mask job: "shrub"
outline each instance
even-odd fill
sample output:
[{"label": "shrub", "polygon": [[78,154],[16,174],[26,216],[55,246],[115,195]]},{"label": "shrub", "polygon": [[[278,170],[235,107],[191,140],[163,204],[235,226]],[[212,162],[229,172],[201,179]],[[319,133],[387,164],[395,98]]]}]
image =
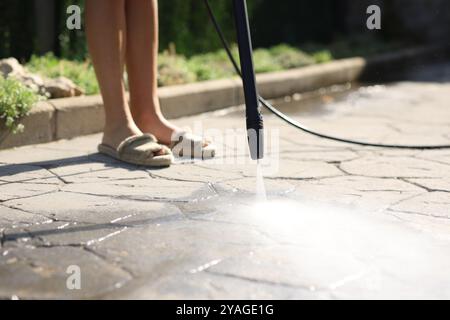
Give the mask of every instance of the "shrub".
[{"label": "shrub", "polygon": [[177,55],[166,52],[159,55],[158,74],[158,86],[164,86],[181,84],[195,81],[196,77],[194,73],[189,70],[186,59],[182,56]]},{"label": "shrub", "polygon": [[270,52],[269,50],[265,49],[255,49],[253,55],[255,71],[257,73],[261,73],[278,71],[282,70],[282,67]]},{"label": "shrub", "polygon": [[334,58],[332,54],[329,50],[322,50],[313,53],[312,56],[316,64],[317,63],[325,63],[334,60]]},{"label": "shrub", "polygon": [[[286,45],[280,45],[269,49],[258,49],[254,50],[254,57],[255,71],[258,73],[278,71],[282,70],[295,68],[310,65],[315,63],[315,59],[310,55],[296,48]],[[235,71],[226,54],[225,50],[220,50],[216,52],[206,54],[196,55],[188,59],[188,65],[190,70],[196,74],[198,81],[235,76]],[[238,51],[236,46],[232,46],[232,53],[238,61]]]},{"label": "shrub", "polygon": [[[229,60],[225,50],[220,50],[218,51],[205,54],[196,55],[192,57],[188,60],[188,66],[191,71],[196,74],[197,81],[202,81],[206,80],[224,78],[236,75],[233,67]],[[238,58],[237,48],[236,46],[232,46],[232,51],[235,57]]]},{"label": "shrub", "polygon": [[0,76],[0,120],[6,128],[14,133],[19,132],[23,130],[23,125],[20,124],[20,119],[27,115],[33,105],[41,99],[39,95],[16,80],[12,78],[5,79]]},{"label": "shrub", "polygon": [[296,48],[292,47],[288,45],[283,44],[271,48],[270,53],[274,58],[275,62],[283,69],[289,69],[301,67],[313,64],[315,63],[315,59],[306,53]]},{"label": "shrub", "polygon": [[55,57],[51,52],[43,56],[33,56],[26,65],[26,68],[32,72],[48,78],[56,78],[62,76],[70,79],[80,87],[84,89],[86,94],[95,94],[99,92],[99,89],[92,63],[88,60],[84,61],[72,61]]}]

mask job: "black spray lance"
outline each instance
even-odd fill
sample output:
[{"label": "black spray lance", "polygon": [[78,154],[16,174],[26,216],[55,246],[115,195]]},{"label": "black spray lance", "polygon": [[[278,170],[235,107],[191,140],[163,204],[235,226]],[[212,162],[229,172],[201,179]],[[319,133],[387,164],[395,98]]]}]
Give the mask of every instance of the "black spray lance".
[{"label": "black spray lance", "polygon": [[252,160],[258,160],[264,158],[264,143],[263,120],[261,113],[261,106],[259,102],[256,84],[253,60],[253,55],[252,46],[246,2],[245,0],[233,0],[235,21],[236,27],[240,58],[241,70],[245,97],[246,111],[246,121],[248,140]]}]

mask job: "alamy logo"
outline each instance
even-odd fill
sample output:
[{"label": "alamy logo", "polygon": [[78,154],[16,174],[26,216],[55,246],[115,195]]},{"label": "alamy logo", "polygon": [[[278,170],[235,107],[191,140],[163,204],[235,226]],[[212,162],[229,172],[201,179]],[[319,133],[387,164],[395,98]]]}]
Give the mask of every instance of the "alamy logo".
[{"label": "alamy logo", "polygon": [[367,20],[367,28],[370,30],[381,30],[381,8],[377,5],[372,5],[367,8],[366,14],[370,15]]},{"label": "alamy logo", "polygon": [[68,290],[81,290],[81,270],[79,266],[75,265],[72,265],[67,268],[66,273],[70,275],[67,279],[66,282],[66,286]]},{"label": "alamy logo", "polygon": [[70,5],[67,9],[66,11],[69,16],[66,21],[66,25],[69,30],[80,30],[81,28],[81,9],[79,6],[75,5]]}]

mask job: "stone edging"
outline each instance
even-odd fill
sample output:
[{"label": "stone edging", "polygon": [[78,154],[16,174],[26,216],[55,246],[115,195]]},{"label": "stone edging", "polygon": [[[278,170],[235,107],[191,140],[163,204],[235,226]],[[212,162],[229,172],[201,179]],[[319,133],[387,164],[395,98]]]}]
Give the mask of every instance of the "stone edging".
[{"label": "stone edging", "polygon": [[[359,58],[352,58],[280,72],[261,74],[257,76],[258,87],[261,95],[268,99],[316,90],[324,87],[351,82],[364,79],[378,78],[388,68],[397,67],[418,59],[433,57],[447,51],[448,47],[438,46],[432,46],[403,50],[398,52],[381,55],[371,59]],[[101,97],[97,95],[72,98],[56,99],[38,103],[33,109],[29,116],[24,119],[25,131],[20,134],[8,136],[4,141],[0,142],[0,149],[47,142],[101,132],[104,124],[103,106]],[[159,94],[163,111],[168,118],[178,118],[242,104],[243,100],[242,84],[238,78],[233,78],[159,88]]]}]

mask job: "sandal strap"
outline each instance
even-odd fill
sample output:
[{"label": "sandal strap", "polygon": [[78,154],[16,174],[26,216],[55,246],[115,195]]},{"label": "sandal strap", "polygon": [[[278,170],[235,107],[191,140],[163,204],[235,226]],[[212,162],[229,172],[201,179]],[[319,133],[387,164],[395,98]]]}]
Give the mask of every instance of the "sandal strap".
[{"label": "sandal strap", "polygon": [[184,141],[185,142],[190,143],[196,145],[200,145],[201,148],[205,142],[209,143],[210,142],[206,139],[200,136],[187,132],[180,132],[175,134],[174,135],[172,140],[175,141],[170,144],[169,148],[173,148]]},{"label": "sandal strap", "polygon": [[134,150],[144,145],[148,145],[145,151],[148,156],[151,156],[163,149],[163,146],[159,145],[157,141],[156,137],[150,134],[145,134],[141,135],[132,136],[126,139],[119,145],[117,149],[117,154],[122,157],[124,153],[130,150]]},{"label": "sandal strap", "polygon": [[189,156],[196,155],[202,158],[202,153],[205,141],[205,139],[199,136],[186,132],[179,132],[174,135],[175,141],[170,145],[170,149],[174,152],[179,156]]}]

